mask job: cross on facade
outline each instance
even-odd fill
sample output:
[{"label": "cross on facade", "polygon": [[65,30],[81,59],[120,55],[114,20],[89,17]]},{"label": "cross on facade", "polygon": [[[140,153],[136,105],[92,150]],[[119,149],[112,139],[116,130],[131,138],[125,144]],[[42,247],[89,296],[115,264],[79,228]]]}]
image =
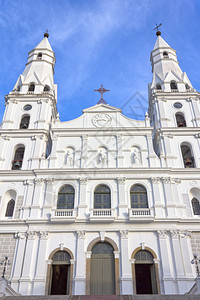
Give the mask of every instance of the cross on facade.
[{"label": "cross on facade", "polygon": [[5,258],[0,264],[3,265],[3,269],[2,278],[6,277],[5,276],[6,270],[7,270],[7,266],[11,264],[10,259],[9,261],[8,256],[5,256]]},{"label": "cross on facade", "polygon": [[191,264],[195,264],[197,275],[197,277],[200,277],[200,271],[199,267],[200,263],[200,260],[197,255],[198,254],[194,254],[194,259],[192,259]]},{"label": "cross on facade", "polygon": [[96,103],[98,104],[102,103],[107,104],[105,100],[103,98],[103,94],[108,91],[111,91],[106,89],[103,87],[103,85],[100,86],[102,87],[97,90],[93,90],[98,92],[101,93],[101,99]]}]

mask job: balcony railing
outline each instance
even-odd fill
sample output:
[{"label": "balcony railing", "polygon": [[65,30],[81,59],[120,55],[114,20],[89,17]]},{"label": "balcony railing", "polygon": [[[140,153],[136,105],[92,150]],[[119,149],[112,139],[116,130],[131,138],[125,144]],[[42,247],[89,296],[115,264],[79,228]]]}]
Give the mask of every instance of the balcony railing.
[{"label": "balcony railing", "polygon": [[130,210],[130,214],[133,216],[150,216],[150,209],[148,208],[137,208],[139,209],[135,208],[136,209],[131,208]]},{"label": "balcony railing", "polygon": [[59,218],[71,219],[76,217],[76,210],[74,209],[53,209],[52,212],[52,218],[60,219]]},{"label": "balcony railing", "polygon": [[90,219],[97,220],[103,220],[101,221],[110,220],[114,220],[114,209],[91,209],[90,218]]}]

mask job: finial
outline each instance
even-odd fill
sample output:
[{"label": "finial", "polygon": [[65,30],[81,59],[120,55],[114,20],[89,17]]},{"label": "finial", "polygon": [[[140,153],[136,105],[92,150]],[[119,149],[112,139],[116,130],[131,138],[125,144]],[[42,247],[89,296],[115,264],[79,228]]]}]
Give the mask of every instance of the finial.
[{"label": "finial", "polygon": [[161,28],[162,24],[161,22],[158,26],[156,22],[156,27],[152,30],[157,30],[156,33],[157,36],[160,36],[161,35],[161,31],[158,30],[160,26]]},{"label": "finial", "polygon": [[108,92],[106,91],[110,91],[111,90],[106,90],[103,86],[103,85],[100,86],[102,87],[97,90],[93,90],[95,91],[99,91],[97,92],[101,93],[101,99],[96,103],[98,104],[102,104],[100,103],[107,104],[105,100],[103,98],[103,93]]},{"label": "finial", "polygon": [[45,35],[43,36],[48,38],[49,37],[48,28],[44,34]]}]

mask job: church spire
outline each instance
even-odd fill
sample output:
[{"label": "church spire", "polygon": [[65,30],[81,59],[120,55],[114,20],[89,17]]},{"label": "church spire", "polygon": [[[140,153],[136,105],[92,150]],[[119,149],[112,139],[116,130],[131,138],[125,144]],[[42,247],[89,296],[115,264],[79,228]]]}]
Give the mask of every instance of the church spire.
[{"label": "church spire", "polygon": [[49,35],[48,32],[46,32],[41,42],[32,50],[28,54],[28,61],[25,68],[23,73],[19,77],[15,85],[14,90],[20,93],[24,94],[28,93],[30,89],[30,85],[34,86],[34,93],[38,94],[44,91],[51,91],[56,94],[56,86],[54,83],[54,77],[53,79],[55,60],[55,55],[52,49],[48,39]]},{"label": "church spire", "polygon": [[192,86],[185,72],[182,71],[179,65],[177,58],[176,51],[172,48],[169,45],[161,36],[161,32],[157,29],[156,36],[157,34],[157,39],[153,49],[151,53],[151,57],[150,59],[152,67],[153,78],[151,86],[151,89],[159,85],[160,89],[167,91],[171,91],[170,83],[173,82],[177,87],[177,91],[185,91],[186,88],[191,88]]}]

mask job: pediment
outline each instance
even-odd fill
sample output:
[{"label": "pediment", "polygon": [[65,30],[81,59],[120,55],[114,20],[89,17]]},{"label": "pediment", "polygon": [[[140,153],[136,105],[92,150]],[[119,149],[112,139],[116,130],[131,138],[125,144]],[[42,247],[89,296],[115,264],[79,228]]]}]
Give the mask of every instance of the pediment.
[{"label": "pediment", "polygon": [[161,77],[156,73],[153,75],[153,78],[151,87],[152,89],[155,85],[156,86],[157,83],[163,84],[161,83],[163,82]]},{"label": "pediment", "polygon": [[90,113],[103,112],[112,113],[121,112],[121,109],[116,108],[111,106],[107,104],[98,104],[96,105],[83,110],[83,113]]},{"label": "pediment", "polygon": [[30,77],[29,75],[25,80],[27,82],[32,82],[36,83],[41,84],[40,80],[38,76],[35,71],[31,74],[30,73]]},{"label": "pediment", "polygon": [[182,78],[181,78],[172,70],[170,70],[166,75],[165,80],[164,78],[164,82],[169,82],[173,80],[177,81],[182,82]]}]

